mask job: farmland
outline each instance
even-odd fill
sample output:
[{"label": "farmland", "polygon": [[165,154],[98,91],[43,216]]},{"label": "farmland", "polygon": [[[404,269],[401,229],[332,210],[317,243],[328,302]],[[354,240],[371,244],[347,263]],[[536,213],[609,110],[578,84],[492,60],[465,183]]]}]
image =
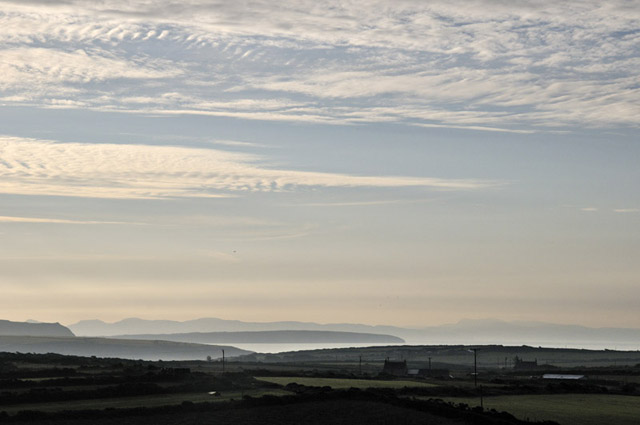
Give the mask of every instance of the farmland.
[{"label": "farmland", "polygon": [[[240,357],[243,362],[258,361],[262,363],[271,363],[279,365],[290,363],[321,365],[326,364],[334,366],[338,364],[357,366],[360,359],[365,366],[371,363],[377,368],[386,357],[393,359],[405,359],[416,366],[427,367],[430,358],[434,366],[441,366],[452,368],[467,367],[473,363],[473,355],[468,349],[475,346],[453,345],[403,345],[401,346],[377,346],[358,348],[324,349],[270,354],[254,353]],[[512,368],[514,357],[530,360],[536,359],[538,364],[556,368],[633,366],[640,363],[640,351],[588,350],[580,349],[519,346],[484,345],[478,353],[478,367],[491,369]]]},{"label": "farmland", "polygon": [[[37,423],[52,420],[69,420],[71,424],[94,423],[145,424],[250,423],[258,414],[262,423],[300,423],[301,418],[309,416],[307,423],[409,423],[449,424],[482,421],[486,423],[520,424],[524,421],[554,421],[563,425],[610,423],[631,425],[640,414],[640,366],[559,367],[545,364],[524,371],[487,362],[488,353],[508,353],[509,348],[483,347],[485,357],[476,376],[466,347],[435,348],[431,347],[376,347],[359,351],[338,349],[335,353],[311,353],[321,359],[313,362],[306,353],[286,360],[261,362],[253,358],[236,358],[226,362],[197,360],[168,362],[40,354],[0,353],[0,421]],[[383,373],[384,360],[408,348],[414,354],[409,360],[390,362],[396,365],[411,366],[414,375]],[[543,380],[542,373],[582,374],[583,380]],[[584,357],[587,362],[599,356],[632,358],[636,353],[589,353]],[[570,352],[572,362],[579,362],[579,353]],[[438,358],[430,366],[422,357]],[[484,409],[478,407],[481,392],[484,400]],[[557,357],[568,353],[548,353]],[[360,412],[357,420],[351,412]],[[527,351],[517,346],[515,352]],[[313,414],[321,410],[324,416]]]},{"label": "farmland", "polygon": [[319,377],[256,377],[260,381],[269,382],[284,386],[293,383],[300,385],[314,387],[330,387],[334,389],[339,389],[358,388],[362,389],[371,388],[390,388],[395,389],[407,387],[436,387],[436,385],[429,383],[416,381],[398,380],[376,380],[352,379],[323,378]]},{"label": "farmland", "polygon": [[[484,397],[484,408],[510,412],[520,419],[543,420],[550,420],[558,422],[564,425],[600,425],[606,423],[610,423],[618,425],[636,425],[640,416],[640,397],[633,396],[602,394],[555,394],[551,395],[521,395],[490,397]],[[456,403],[463,403],[473,406],[479,405],[479,398],[446,398],[446,400]]]}]

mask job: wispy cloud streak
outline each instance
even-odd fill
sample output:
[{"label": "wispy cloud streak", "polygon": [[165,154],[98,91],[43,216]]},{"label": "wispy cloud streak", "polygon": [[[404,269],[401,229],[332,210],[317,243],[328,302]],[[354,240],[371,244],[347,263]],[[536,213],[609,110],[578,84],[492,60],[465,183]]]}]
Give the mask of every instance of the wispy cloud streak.
[{"label": "wispy cloud streak", "polygon": [[77,224],[81,225],[106,224],[123,225],[121,224],[134,225],[141,225],[145,223],[139,223],[115,221],[84,220],[64,219],[53,218],[31,217],[3,216],[0,216],[0,223],[25,223],[48,224]]},{"label": "wispy cloud streak", "polygon": [[621,208],[619,209],[614,209],[613,211],[617,213],[638,213],[640,212],[640,208]]},{"label": "wispy cloud streak", "polygon": [[360,176],[346,174],[300,171],[269,167],[266,159],[255,155],[218,150],[160,146],[64,143],[2,136],[0,140],[0,193],[108,198],[128,198],[221,197],[235,196],[244,192],[283,192],[309,187],[423,187],[439,190],[472,190],[495,186],[497,182],[467,179],[463,180],[398,176]]}]

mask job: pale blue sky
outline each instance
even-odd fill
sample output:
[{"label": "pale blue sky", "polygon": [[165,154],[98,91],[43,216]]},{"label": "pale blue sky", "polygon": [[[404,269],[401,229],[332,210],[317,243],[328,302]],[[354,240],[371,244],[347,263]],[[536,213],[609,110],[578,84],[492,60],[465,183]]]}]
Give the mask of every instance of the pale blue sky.
[{"label": "pale blue sky", "polygon": [[424,326],[472,318],[522,319],[605,326],[639,327],[640,277],[640,146],[637,135],[640,122],[640,8],[636,1],[525,2],[475,1],[268,2],[186,1],[0,1],[0,284],[3,319],[71,322],[89,318],[113,320],[129,317],[185,319],[208,316],[245,320],[299,320]]}]

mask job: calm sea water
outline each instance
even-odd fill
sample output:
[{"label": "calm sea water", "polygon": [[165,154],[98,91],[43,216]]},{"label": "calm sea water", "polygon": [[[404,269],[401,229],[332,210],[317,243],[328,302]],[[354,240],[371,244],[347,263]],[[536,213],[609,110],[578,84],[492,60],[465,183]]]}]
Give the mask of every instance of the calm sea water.
[{"label": "calm sea water", "polygon": [[341,348],[381,346],[386,346],[391,344],[385,343],[381,344],[371,343],[300,343],[274,343],[276,344],[266,343],[240,344],[227,344],[242,349],[262,353],[275,353],[295,351]]},{"label": "calm sea water", "polygon": [[[608,350],[636,351],[640,350],[640,341],[636,342],[623,343],[615,342],[596,342],[592,341],[586,342],[549,342],[513,341],[503,342],[489,341],[483,342],[474,340],[473,344],[480,345],[498,344],[511,346],[530,345],[528,346],[551,348],[571,348],[597,350],[610,349]],[[274,353],[309,350],[358,347],[384,346],[393,345],[386,343],[306,343],[299,344],[295,343],[279,343],[274,344],[266,343],[255,343],[251,344],[229,344],[238,348],[261,353]],[[420,342],[410,341],[405,345],[455,345],[460,344],[471,345],[471,343],[456,342],[448,341],[438,341]]]}]

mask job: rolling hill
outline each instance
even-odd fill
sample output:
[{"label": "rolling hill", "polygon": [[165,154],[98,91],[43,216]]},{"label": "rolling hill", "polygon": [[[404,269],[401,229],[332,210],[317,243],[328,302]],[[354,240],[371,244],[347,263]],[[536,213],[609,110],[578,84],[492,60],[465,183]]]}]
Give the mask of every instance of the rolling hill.
[{"label": "rolling hill", "polygon": [[0,336],[26,336],[73,337],[74,333],[68,328],[59,323],[23,322],[16,322],[5,320],[0,320]]},{"label": "rolling hill", "polygon": [[104,338],[69,337],[15,336],[0,336],[0,351],[43,354],[52,353],[68,355],[106,357],[149,360],[184,360],[205,359],[209,356],[214,359],[221,357],[223,348],[227,358],[251,353],[251,351],[243,350],[229,346],[194,344],[178,342]]}]

